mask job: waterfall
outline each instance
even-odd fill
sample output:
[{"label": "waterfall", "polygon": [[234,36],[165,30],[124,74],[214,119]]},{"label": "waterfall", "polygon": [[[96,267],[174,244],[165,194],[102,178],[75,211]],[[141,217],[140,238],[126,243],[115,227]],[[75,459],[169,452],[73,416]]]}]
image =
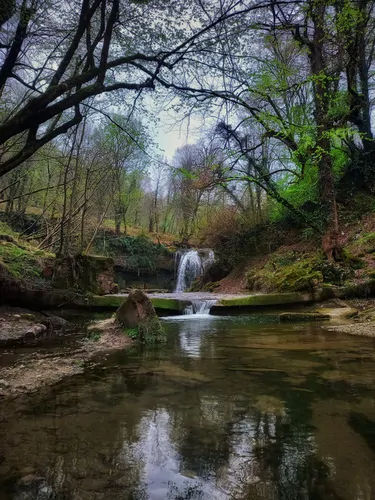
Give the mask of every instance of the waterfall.
[{"label": "waterfall", "polygon": [[181,254],[180,251],[176,252],[175,263],[177,263],[179,258],[177,273],[177,282],[175,292],[180,293],[185,291],[190,288],[192,284],[202,273],[206,268],[214,262],[214,252],[210,249],[205,250],[188,250]]},{"label": "waterfall", "polygon": [[216,300],[192,300],[192,301],[191,305],[186,306],[184,313],[186,315],[190,315],[194,314],[201,315],[209,315],[211,307],[216,303]]},{"label": "waterfall", "polygon": [[201,274],[202,270],[202,263],[197,251],[195,250],[190,250],[184,254],[180,259],[180,262],[178,268],[177,277],[176,292],[183,292],[187,289],[190,288],[194,280]]}]

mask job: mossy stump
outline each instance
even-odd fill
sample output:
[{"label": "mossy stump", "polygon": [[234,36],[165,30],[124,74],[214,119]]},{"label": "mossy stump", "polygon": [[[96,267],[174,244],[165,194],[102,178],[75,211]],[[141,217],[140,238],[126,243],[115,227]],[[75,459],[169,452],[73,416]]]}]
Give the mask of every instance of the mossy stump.
[{"label": "mossy stump", "polygon": [[150,300],[145,293],[140,290],[133,290],[129,295],[125,302],[120,306],[116,313],[116,320],[126,329],[138,329],[139,338],[142,343],[152,344],[165,342],[166,336],[160,321]]}]

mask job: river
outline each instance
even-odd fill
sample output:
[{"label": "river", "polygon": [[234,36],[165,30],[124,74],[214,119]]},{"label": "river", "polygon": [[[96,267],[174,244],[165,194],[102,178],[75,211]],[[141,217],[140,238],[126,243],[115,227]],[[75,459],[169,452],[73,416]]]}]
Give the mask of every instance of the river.
[{"label": "river", "polygon": [[195,315],[162,320],[168,332],[168,345],[153,347],[138,347],[110,356],[100,365],[31,396],[23,396],[0,406],[0,500],[63,500],[129,499],[174,500],[190,499],[287,500],[371,500],[375,498],[375,340],[324,331],[320,325],[281,325],[271,316],[212,317]]}]

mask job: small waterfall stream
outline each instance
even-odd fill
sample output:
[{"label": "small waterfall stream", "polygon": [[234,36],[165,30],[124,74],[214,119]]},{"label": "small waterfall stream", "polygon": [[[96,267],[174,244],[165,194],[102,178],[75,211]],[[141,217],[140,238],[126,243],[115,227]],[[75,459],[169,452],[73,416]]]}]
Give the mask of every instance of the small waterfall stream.
[{"label": "small waterfall stream", "polygon": [[194,314],[199,315],[209,315],[211,307],[218,301],[214,300],[193,300],[191,304],[191,305],[186,306],[186,307],[184,311],[184,315],[190,315]]},{"label": "small waterfall stream", "polygon": [[190,250],[183,254],[181,258],[178,266],[177,275],[177,282],[175,292],[181,293],[189,289],[193,282],[197,277],[201,275],[203,269],[201,259],[196,250]]},{"label": "small waterfall stream", "polygon": [[188,250],[176,252],[176,258],[175,262],[178,263],[177,270],[177,280],[175,292],[178,293],[185,292],[191,287],[193,283],[204,271],[208,267],[214,262],[214,252],[210,249],[203,249],[199,250]]},{"label": "small waterfall stream", "polygon": [[[202,250],[195,250],[179,251],[176,253],[177,273],[176,293],[182,293],[190,289],[193,283],[214,261],[214,252],[210,249],[206,249]],[[212,306],[215,304],[215,300],[194,299],[184,310],[185,315],[197,314],[198,315],[208,315]]]}]

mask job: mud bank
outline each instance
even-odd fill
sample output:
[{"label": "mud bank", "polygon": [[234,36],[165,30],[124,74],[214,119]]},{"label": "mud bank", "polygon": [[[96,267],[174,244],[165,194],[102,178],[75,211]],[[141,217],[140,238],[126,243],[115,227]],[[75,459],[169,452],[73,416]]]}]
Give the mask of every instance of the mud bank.
[{"label": "mud bank", "polygon": [[83,372],[89,364],[98,363],[105,355],[117,350],[128,348],[133,344],[133,340],[123,334],[119,334],[116,328],[109,328],[106,332],[101,334],[98,340],[82,339],[76,342],[74,346],[61,348],[58,352],[31,352],[9,366],[0,367],[0,398],[16,397],[22,394],[34,392],[46,386],[54,385],[63,379]]}]

